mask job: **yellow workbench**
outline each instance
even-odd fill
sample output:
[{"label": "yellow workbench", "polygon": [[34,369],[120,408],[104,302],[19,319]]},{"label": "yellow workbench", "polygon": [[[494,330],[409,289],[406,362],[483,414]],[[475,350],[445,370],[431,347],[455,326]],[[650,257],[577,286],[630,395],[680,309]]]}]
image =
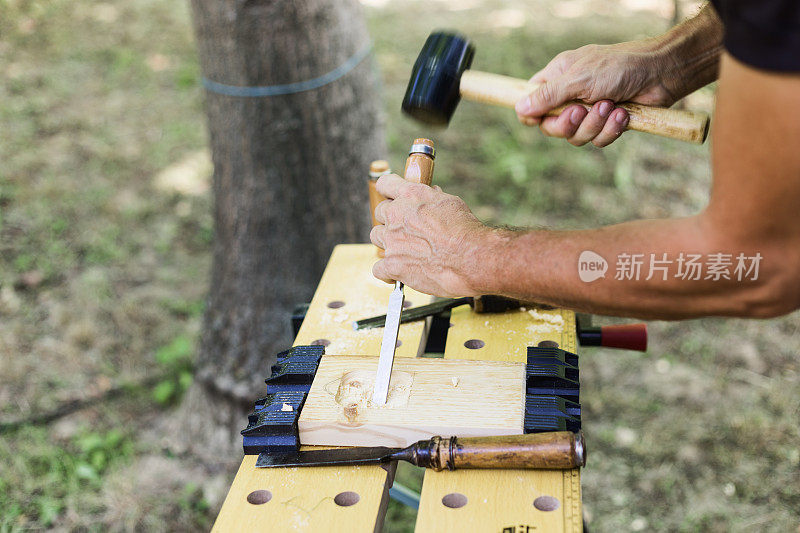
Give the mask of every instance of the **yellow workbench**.
[{"label": "yellow workbench", "polygon": [[[245,456],[214,526],[215,532],[380,532],[386,511],[396,465],[381,466],[263,469],[255,469],[256,455]],[[580,470],[472,470],[425,472],[416,527],[416,532],[487,531],[510,533],[539,531],[579,533],[582,529]],[[326,355],[378,355],[383,329],[353,331],[353,320],[385,313],[391,287],[371,276],[371,268],[377,258],[372,244],[337,245],[321,279],[294,345],[326,344]],[[574,353],[576,349],[575,315],[569,310],[522,309],[501,314],[478,315],[465,305],[452,311],[444,357],[448,359],[526,361],[526,348],[547,341]],[[423,352],[427,335],[426,324],[422,321],[401,325],[396,357],[416,357]],[[431,297],[406,288],[406,301],[415,306],[431,302]]]}]

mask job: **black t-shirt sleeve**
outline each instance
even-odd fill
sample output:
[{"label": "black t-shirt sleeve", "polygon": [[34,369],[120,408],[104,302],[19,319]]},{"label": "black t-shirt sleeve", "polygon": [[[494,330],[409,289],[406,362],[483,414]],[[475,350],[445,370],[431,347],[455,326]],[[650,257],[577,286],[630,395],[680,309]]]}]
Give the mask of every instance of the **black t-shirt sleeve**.
[{"label": "black t-shirt sleeve", "polygon": [[800,72],[800,0],[711,0],[725,27],[724,45],[727,51],[738,60],[756,68],[775,71]]}]

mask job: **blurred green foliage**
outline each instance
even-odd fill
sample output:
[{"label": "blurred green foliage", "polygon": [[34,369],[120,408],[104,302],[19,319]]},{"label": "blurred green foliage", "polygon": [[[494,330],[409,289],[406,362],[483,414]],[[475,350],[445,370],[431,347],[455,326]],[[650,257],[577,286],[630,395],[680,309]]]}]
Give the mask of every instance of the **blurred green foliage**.
[{"label": "blurred green foliage", "polygon": [[0,531],[27,530],[29,526],[36,524],[45,527],[52,526],[67,502],[88,493],[95,493],[100,489],[103,475],[110,469],[129,461],[134,451],[134,443],[130,436],[116,429],[106,431],[82,430],[66,442],[60,442],[53,438],[48,428],[23,428],[16,436],[25,447],[20,449],[7,439],[0,440]]},{"label": "blurred green foliage", "polygon": [[174,404],[180,399],[191,384],[193,379],[192,369],[193,351],[193,340],[187,336],[183,335],[177,337],[170,343],[159,348],[155,354],[156,361],[169,375],[163,380],[156,384],[153,390],[153,398],[161,405]]}]

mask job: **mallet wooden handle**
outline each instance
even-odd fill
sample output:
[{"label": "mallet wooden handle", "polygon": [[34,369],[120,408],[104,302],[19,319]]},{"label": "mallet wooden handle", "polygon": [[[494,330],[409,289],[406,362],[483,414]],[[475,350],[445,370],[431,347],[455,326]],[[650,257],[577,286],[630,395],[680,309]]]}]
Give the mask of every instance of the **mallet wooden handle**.
[{"label": "mallet wooden handle", "polygon": [[[706,138],[709,126],[709,118],[707,113],[677,110],[660,107],[649,106],[628,102],[615,104],[627,110],[630,116],[627,129],[644,132],[702,145]],[[518,100],[534,91],[538,86],[527,81],[506,76],[470,70],[465,70],[462,75],[459,88],[461,96],[465,99],[488,104],[513,108]],[[574,101],[552,110],[548,115],[559,115],[567,105],[578,104],[589,110],[591,105],[581,101]]]},{"label": "mallet wooden handle", "polygon": [[496,468],[494,469],[570,469],[585,466],[585,447],[582,433],[562,431],[533,434],[488,437],[460,438],[433,437],[430,441],[421,441],[414,447],[418,449],[415,464],[439,470]]}]

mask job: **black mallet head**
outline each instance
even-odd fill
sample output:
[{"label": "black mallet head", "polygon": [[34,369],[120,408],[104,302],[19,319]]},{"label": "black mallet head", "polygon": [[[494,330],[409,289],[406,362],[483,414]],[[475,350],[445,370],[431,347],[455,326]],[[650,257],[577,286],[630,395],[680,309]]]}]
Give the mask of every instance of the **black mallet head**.
[{"label": "black mallet head", "polygon": [[470,67],[475,51],[474,46],[463,36],[454,33],[434,32],[427,39],[414,65],[402,105],[402,111],[422,122],[435,125],[447,125],[460,99],[459,86],[462,73]]}]

